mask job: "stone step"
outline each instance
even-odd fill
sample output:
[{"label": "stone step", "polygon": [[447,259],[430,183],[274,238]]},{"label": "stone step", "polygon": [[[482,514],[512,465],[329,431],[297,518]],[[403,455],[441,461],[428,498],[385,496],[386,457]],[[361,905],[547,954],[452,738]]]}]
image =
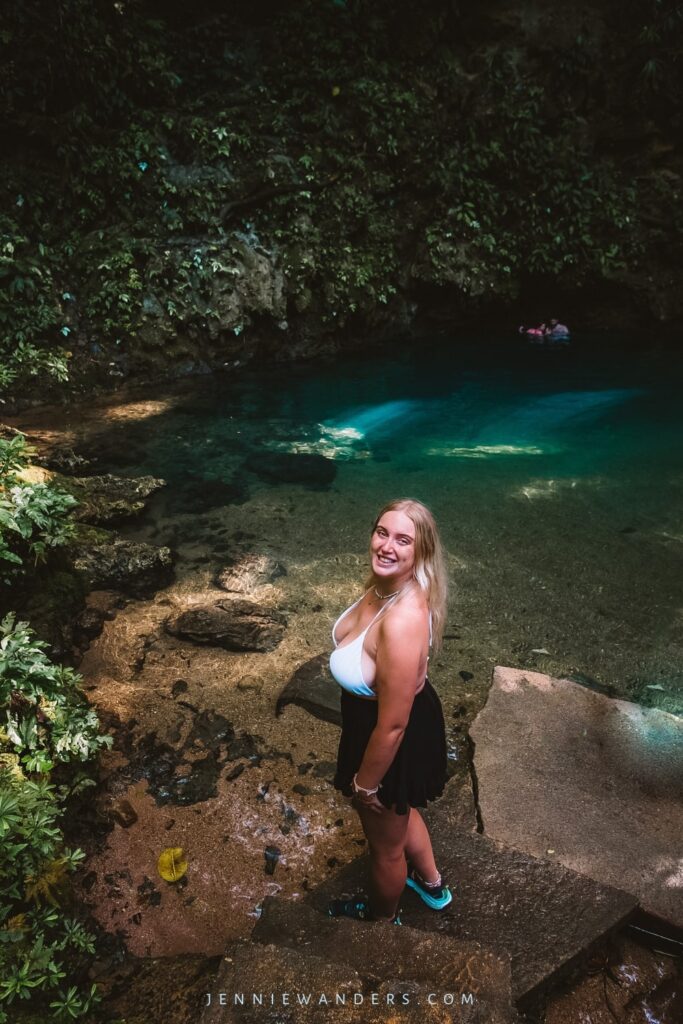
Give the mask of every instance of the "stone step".
[{"label": "stone step", "polygon": [[[224,959],[214,990],[226,992],[225,1003],[229,1002],[238,978],[241,991],[250,992],[252,983],[261,992],[273,991],[279,1000],[282,992],[300,993],[310,989],[315,999],[324,992],[331,1003],[305,1012],[329,1012],[338,993],[347,992],[346,1003],[363,1022],[397,1019],[406,1024],[424,1021],[451,1021],[455,1018],[468,1024],[511,1024],[515,1020],[510,991],[510,966],[508,957],[487,951],[475,942],[461,942],[446,936],[380,923],[332,919],[304,903],[268,898],[245,952]],[[289,1020],[290,1009],[278,1005],[279,1019]],[[302,1008],[297,1005],[290,1018],[300,1024]],[[219,1017],[210,1015],[208,1007],[201,1024],[210,1024]],[[241,1008],[236,1020],[250,1021]]]},{"label": "stone step", "polygon": [[[511,961],[512,998],[517,1005],[527,1006],[584,959],[598,941],[622,924],[638,906],[634,897],[615,888],[604,885],[547,860],[536,859],[473,832],[454,827],[448,816],[448,788],[443,800],[428,817],[439,866],[454,891],[454,902],[441,914],[429,910],[412,891],[406,889],[401,906],[404,925],[430,933],[449,936],[461,942],[473,942]],[[329,899],[367,890],[367,858],[359,858],[306,898],[321,912]]]},{"label": "stone step", "polygon": [[[481,997],[461,988],[461,979],[481,981],[481,961],[474,955],[475,966],[470,977],[470,964],[456,958],[453,975],[443,986],[430,985],[421,980],[376,975],[366,970],[361,974],[342,961],[333,961],[309,951],[271,944],[261,945],[243,942],[230,948],[211,988],[205,995],[199,1024],[356,1024],[449,1024],[455,1020],[467,1024],[516,1024],[518,1018],[510,1006],[508,969],[506,987],[503,977],[484,979]],[[378,945],[384,942],[385,924],[364,924],[366,942],[370,939]],[[488,984],[499,984],[498,1004],[488,997]],[[340,926],[340,944],[350,922]],[[388,955],[394,949],[393,936],[387,943]],[[400,952],[411,956],[409,945]],[[507,994],[507,1010],[504,1004],[504,990]]]},{"label": "stone step", "polygon": [[479,806],[486,835],[538,858],[547,856],[606,885],[614,885],[634,895],[644,910],[676,927],[683,928],[683,886],[680,851],[683,828],[683,719],[666,712],[605,696],[572,682],[525,670],[496,667],[486,704],[469,730],[475,745],[474,763],[479,789]]}]

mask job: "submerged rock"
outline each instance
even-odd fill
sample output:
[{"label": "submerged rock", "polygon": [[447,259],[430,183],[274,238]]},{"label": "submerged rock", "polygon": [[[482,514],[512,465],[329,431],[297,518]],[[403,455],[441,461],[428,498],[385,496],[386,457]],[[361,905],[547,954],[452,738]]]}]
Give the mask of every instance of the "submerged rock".
[{"label": "submerged rock", "polygon": [[238,475],[233,476],[231,480],[208,480],[192,475],[187,475],[180,486],[173,490],[169,498],[169,506],[178,512],[188,514],[204,513],[213,509],[235,504],[243,504],[249,497],[248,489],[244,480]]},{"label": "submerged rock", "polygon": [[268,652],[274,650],[282,640],[287,623],[286,617],[278,612],[248,601],[223,599],[213,604],[193,607],[166,622],[166,630],[173,635],[196,643],[213,645],[234,651],[249,651]]},{"label": "submerged rock", "polygon": [[321,455],[304,453],[300,454],[277,452],[254,452],[243,463],[244,468],[265,481],[273,483],[300,483],[316,489],[328,487],[335,479],[337,468],[335,462]]},{"label": "submerged rock", "polygon": [[137,516],[143,512],[149,496],[167,484],[163,479],[147,476],[128,478],[108,474],[99,476],[59,479],[59,485],[77,498],[79,504],[74,513],[74,519],[94,525],[103,525],[115,523]]},{"label": "submerged rock", "polygon": [[72,474],[77,471],[83,472],[90,465],[89,460],[66,445],[55,445],[54,447],[38,455],[36,460],[41,465],[51,470],[64,474]]},{"label": "submerged rock", "polygon": [[74,569],[87,581],[91,588],[120,590],[137,596],[148,593],[168,584],[173,576],[173,556],[170,548],[126,540],[116,537],[103,537],[99,531],[96,539],[91,542],[86,535],[72,545]]},{"label": "submerged rock", "polygon": [[193,805],[216,797],[218,780],[228,765],[239,762],[226,772],[227,779],[235,779],[247,765],[257,763],[261,755],[256,738],[247,732],[236,733],[234,725],[221,714],[204,710],[199,712],[190,705],[185,705],[192,713],[192,725],[185,734],[171,732],[162,737],[153,731],[128,744],[128,761],[122,773],[129,782],[142,778],[146,780],[149,793],[160,807],[169,804],[181,806]]},{"label": "submerged rock", "polygon": [[340,689],[330,673],[328,665],[328,656],[323,654],[309,660],[296,670],[278,697],[275,714],[280,714],[288,704],[295,703],[319,719],[341,726]]},{"label": "submerged rock", "polygon": [[249,594],[258,587],[286,574],[286,570],[272,556],[255,554],[247,554],[231,565],[220,571],[215,578],[216,585],[222,589],[231,592]]}]

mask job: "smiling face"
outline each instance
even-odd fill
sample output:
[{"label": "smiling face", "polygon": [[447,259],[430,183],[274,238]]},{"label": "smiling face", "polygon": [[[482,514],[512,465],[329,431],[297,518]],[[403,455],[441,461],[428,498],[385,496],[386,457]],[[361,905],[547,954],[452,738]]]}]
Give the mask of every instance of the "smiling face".
[{"label": "smiling face", "polygon": [[371,537],[371,566],[380,589],[389,590],[398,589],[412,578],[415,564],[415,526],[409,516],[402,511],[394,510],[385,513],[379,520]]}]

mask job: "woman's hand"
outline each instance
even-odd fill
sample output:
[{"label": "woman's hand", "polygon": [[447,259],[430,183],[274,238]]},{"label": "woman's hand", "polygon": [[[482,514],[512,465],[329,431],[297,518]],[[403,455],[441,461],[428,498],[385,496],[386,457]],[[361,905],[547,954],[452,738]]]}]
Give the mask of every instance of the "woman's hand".
[{"label": "woman's hand", "polygon": [[382,814],[386,809],[378,798],[376,794],[365,795],[356,792],[351,799],[353,804],[358,808],[366,808],[378,814]]}]

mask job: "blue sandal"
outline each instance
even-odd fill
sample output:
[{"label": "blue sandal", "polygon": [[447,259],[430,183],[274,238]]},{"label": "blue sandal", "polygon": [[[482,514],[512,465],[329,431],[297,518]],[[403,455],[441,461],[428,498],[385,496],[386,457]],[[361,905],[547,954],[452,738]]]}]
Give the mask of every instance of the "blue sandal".
[{"label": "blue sandal", "polygon": [[[364,896],[357,896],[353,898],[345,900],[340,899],[332,900],[328,905],[328,913],[330,917],[347,917],[352,919],[373,921],[374,920],[383,920],[375,918],[372,914],[369,903]],[[393,924],[401,925],[400,915],[400,911],[391,919],[387,919]]]},{"label": "blue sandal", "polygon": [[411,869],[406,880],[406,885],[414,891],[430,909],[440,911],[444,909],[451,903],[453,898],[450,889],[440,881],[435,885],[429,885],[425,883],[415,869]]}]

